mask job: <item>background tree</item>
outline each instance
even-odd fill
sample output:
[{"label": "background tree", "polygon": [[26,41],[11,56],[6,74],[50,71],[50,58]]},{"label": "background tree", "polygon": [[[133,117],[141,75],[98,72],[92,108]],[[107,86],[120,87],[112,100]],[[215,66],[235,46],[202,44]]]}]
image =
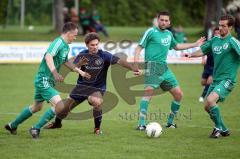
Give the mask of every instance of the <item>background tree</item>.
[{"label": "background tree", "polygon": [[1,24],[4,28],[6,26],[7,16],[7,12],[8,0],[1,0],[0,3],[0,26]]},{"label": "background tree", "polygon": [[62,0],[54,0],[53,2],[54,8],[53,6],[54,10],[55,15],[54,13],[55,19],[55,27],[54,27],[57,32],[61,33],[63,25],[64,22],[62,21],[64,20],[63,13],[64,1]]}]

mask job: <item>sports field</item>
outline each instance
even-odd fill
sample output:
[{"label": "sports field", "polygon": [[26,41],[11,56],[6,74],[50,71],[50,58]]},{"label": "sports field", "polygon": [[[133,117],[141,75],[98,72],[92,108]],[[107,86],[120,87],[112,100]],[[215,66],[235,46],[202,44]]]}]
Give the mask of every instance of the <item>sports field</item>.
[{"label": "sports field", "polygon": [[[27,65],[19,64],[17,65],[0,65],[0,123],[1,127],[0,132],[0,154],[2,159],[14,158],[21,159],[31,158],[38,159],[57,159],[61,158],[74,159],[81,158],[86,159],[90,158],[103,159],[127,159],[131,158],[136,159],[153,159],[157,158],[168,159],[173,159],[177,158],[184,159],[237,159],[240,155],[240,113],[239,100],[240,88],[238,83],[225,102],[220,105],[223,117],[227,126],[229,126],[231,133],[230,137],[215,139],[209,139],[208,136],[212,130],[212,124],[208,116],[203,110],[203,104],[197,101],[202,89],[200,85],[200,76],[202,69],[202,65],[172,65],[170,66],[177,77],[184,92],[184,97],[179,115],[176,121],[179,128],[175,129],[164,129],[160,138],[152,139],[147,138],[144,132],[135,131],[137,124],[137,114],[140,97],[137,98],[137,103],[133,105],[129,105],[118,95],[119,102],[117,106],[112,110],[103,116],[102,128],[104,133],[99,136],[93,135],[93,119],[85,120],[63,121],[64,125],[62,129],[56,130],[42,130],[40,140],[33,140],[28,133],[28,129],[36,122],[43,111],[36,114],[20,126],[18,130],[18,135],[14,136],[8,134],[3,128],[4,124],[16,117],[23,107],[32,102],[33,96],[33,81],[38,65]],[[152,120],[164,125],[166,121],[166,114],[169,113],[171,97],[168,93],[161,96],[155,96],[152,101],[149,108],[149,114],[153,113]],[[111,74],[108,75],[108,90],[117,95],[116,91],[111,79]],[[73,111],[80,112],[90,109],[87,103],[86,102]],[[71,74],[65,81],[74,84],[76,76]],[[45,103],[44,111],[49,106]],[[143,87],[139,86],[133,88],[140,89]]]}]

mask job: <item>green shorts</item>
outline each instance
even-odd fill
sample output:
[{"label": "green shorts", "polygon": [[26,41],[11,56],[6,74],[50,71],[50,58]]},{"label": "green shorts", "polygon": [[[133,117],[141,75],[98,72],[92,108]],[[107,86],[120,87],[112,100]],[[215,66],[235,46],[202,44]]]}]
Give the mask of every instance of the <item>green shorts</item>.
[{"label": "green shorts", "polygon": [[162,74],[145,74],[144,80],[145,86],[145,88],[149,86],[154,87],[152,88],[156,89],[160,87],[163,91],[168,91],[173,88],[177,87],[179,85],[178,81],[177,81],[175,76],[169,68],[161,75]]},{"label": "green shorts", "polygon": [[213,82],[210,86],[209,88],[206,96],[209,96],[210,93],[213,92],[217,93],[219,96],[219,100],[217,101],[223,102],[225,99],[227,97],[234,87],[234,83],[230,80],[229,79],[227,80],[223,80],[219,82]]},{"label": "green shorts", "polygon": [[35,79],[34,86],[35,86],[34,97],[35,101],[41,102],[45,101],[49,102],[51,98],[57,95],[59,95],[59,92],[53,87],[53,83],[49,82],[49,80],[45,77],[43,78],[41,78]]}]

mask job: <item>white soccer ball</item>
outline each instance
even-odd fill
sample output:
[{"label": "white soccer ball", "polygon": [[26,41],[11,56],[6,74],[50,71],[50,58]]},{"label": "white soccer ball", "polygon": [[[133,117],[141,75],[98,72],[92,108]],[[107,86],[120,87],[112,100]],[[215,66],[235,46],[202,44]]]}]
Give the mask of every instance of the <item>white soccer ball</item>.
[{"label": "white soccer ball", "polygon": [[149,123],[146,127],[146,134],[148,137],[152,137],[156,138],[160,136],[162,133],[162,128],[160,124],[156,122],[153,122]]}]

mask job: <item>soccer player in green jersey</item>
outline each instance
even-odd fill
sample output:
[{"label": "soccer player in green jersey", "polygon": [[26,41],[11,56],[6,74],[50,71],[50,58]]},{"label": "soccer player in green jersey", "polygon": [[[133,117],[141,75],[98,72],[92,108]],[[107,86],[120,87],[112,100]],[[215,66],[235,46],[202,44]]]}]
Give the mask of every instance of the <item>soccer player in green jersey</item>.
[{"label": "soccer player in green jersey", "polygon": [[235,38],[231,34],[231,30],[234,25],[234,18],[229,15],[222,15],[219,22],[220,37],[216,36],[202,45],[200,50],[195,52],[191,54],[185,54],[185,56],[190,57],[198,57],[210,54],[214,55],[213,56],[214,61],[213,78],[213,82],[210,86],[207,93],[206,97],[205,108],[206,111],[210,116],[215,125],[213,131],[209,137],[212,138],[217,138],[221,136],[229,136],[230,134],[229,130],[224,124],[223,120],[221,116],[219,107],[217,103],[223,101],[226,97],[232,90],[236,82],[236,78],[237,72],[240,62],[240,42]]},{"label": "soccer player in green jersey", "polygon": [[186,49],[199,46],[204,42],[205,38],[201,38],[194,43],[190,43],[178,44],[174,38],[171,32],[167,29],[170,25],[170,15],[168,11],[163,11],[158,14],[158,27],[156,26],[149,29],[145,32],[137,47],[135,51],[135,55],[134,59],[136,66],[139,59],[140,53],[144,47],[145,51],[145,64],[146,62],[145,69],[146,69],[144,81],[145,87],[144,95],[140,103],[140,109],[139,124],[136,130],[145,130],[146,126],[146,119],[148,106],[151,99],[154,93],[154,89],[158,89],[159,87],[164,91],[169,91],[173,97],[173,100],[171,104],[171,112],[169,115],[166,127],[171,128],[176,128],[176,124],[173,124],[173,120],[180,107],[180,103],[182,99],[183,94],[181,89],[174,75],[170,69],[167,65],[166,60],[169,49],[174,49],[179,50]]},{"label": "soccer player in green jersey", "polygon": [[[75,40],[78,33],[78,29],[76,25],[70,22],[64,25],[61,36],[58,37],[51,43],[46,52],[39,67],[38,71],[35,77],[34,84],[35,90],[34,94],[34,98],[35,102],[31,105],[25,107],[21,113],[17,116],[15,120],[5,125],[5,129],[9,131],[12,134],[17,134],[18,125],[30,117],[35,113],[41,110],[44,101],[51,102],[52,107],[48,109],[40,119],[38,123],[32,127],[29,131],[33,138],[38,138],[40,131],[41,127],[43,126],[56,115],[61,112],[64,108],[64,104],[60,96],[58,91],[54,87],[56,82],[63,82],[64,78],[59,72],[60,67],[63,63],[69,68],[85,77],[89,78],[89,74],[82,71],[70,60],[68,62],[68,54],[70,49],[68,44],[69,44]],[[84,63],[84,59],[80,62]]]}]

